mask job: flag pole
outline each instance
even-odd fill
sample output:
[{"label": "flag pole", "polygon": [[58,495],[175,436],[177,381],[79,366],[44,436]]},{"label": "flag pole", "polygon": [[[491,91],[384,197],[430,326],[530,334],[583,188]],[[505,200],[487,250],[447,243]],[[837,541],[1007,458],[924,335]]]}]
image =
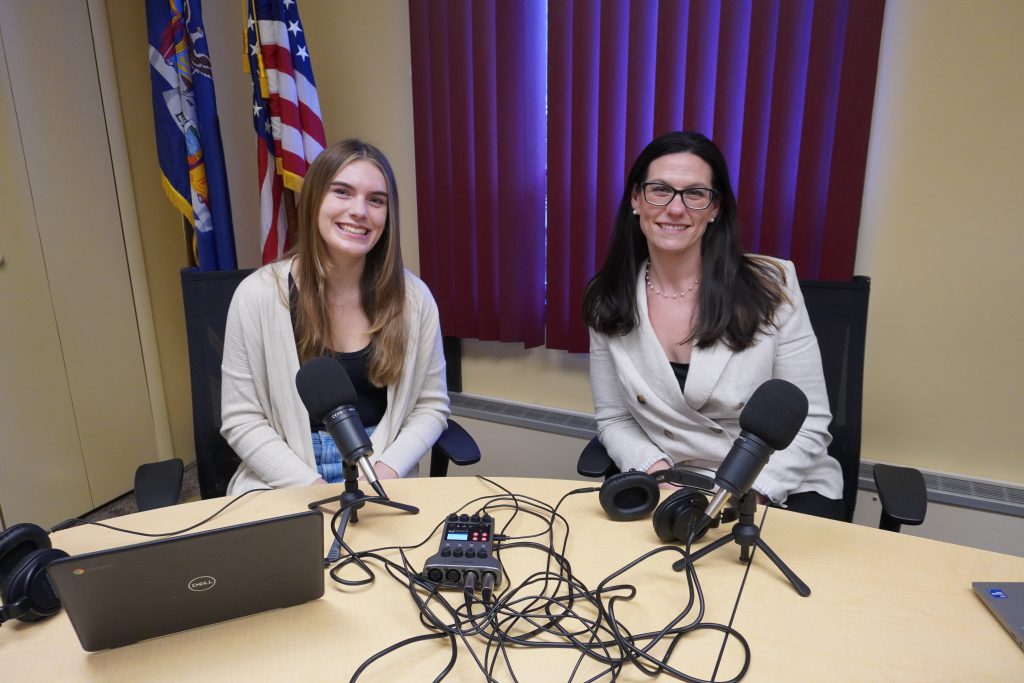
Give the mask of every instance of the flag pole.
[{"label": "flag pole", "polygon": [[185,216],[181,217],[182,222],[183,234],[188,267],[193,268],[198,266],[197,251],[197,246],[194,228],[191,223]]}]

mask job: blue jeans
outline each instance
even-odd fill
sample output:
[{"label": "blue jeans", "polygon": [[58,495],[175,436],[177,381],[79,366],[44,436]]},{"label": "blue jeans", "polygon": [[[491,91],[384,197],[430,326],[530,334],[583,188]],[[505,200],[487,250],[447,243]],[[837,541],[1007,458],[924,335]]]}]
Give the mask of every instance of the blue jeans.
[{"label": "blue jeans", "polygon": [[[312,432],[312,444],[318,473],[327,482],[331,484],[344,482],[343,461],[339,450],[330,434],[325,431]],[[375,426],[366,427],[367,436],[372,435]]]}]

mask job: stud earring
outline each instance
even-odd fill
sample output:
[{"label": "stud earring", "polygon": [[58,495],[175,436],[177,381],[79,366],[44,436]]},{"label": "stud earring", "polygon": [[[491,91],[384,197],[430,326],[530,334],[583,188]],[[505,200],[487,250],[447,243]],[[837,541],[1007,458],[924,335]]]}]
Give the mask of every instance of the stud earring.
[{"label": "stud earring", "polygon": [[639,215],[639,214],[638,210],[634,208],[632,211],[633,215]]}]

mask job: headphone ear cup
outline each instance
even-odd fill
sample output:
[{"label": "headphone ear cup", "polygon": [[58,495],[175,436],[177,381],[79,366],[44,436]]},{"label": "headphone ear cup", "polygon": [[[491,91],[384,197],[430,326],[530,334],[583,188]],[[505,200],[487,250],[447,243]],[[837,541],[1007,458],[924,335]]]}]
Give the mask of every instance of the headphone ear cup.
[{"label": "headphone ear cup", "polygon": [[653,477],[643,472],[630,471],[613,475],[602,484],[599,494],[599,502],[610,518],[616,521],[632,521],[646,516],[655,508],[660,497],[660,492],[658,484]]},{"label": "headphone ear cup", "polygon": [[16,566],[32,551],[51,547],[49,536],[45,530],[34,524],[23,523],[14,525],[0,534],[0,588],[4,585]]},{"label": "headphone ear cup", "polygon": [[67,553],[58,549],[44,548],[34,550],[27,555],[14,567],[2,589],[2,596],[4,605],[11,605],[27,599],[24,606],[27,610],[17,618],[24,622],[34,622],[55,614],[60,608],[60,601],[45,568],[55,560],[68,557]]},{"label": "headphone ear cup", "polygon": [[[691,489],[684,488],[673,493],[661,503],[655,511],[653,518],[654,528],[660,540],[667,543],[676,542],[686,543],[693,527],[701,518],[709,503],[708,498],[701,492]],[[706,527],[696,535],[694,540],[699,540],[706,532]]]}]

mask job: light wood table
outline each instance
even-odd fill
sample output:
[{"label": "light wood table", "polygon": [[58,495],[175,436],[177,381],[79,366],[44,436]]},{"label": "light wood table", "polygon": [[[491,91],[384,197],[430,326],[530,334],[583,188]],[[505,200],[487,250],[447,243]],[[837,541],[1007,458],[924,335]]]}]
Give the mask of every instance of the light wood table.
[{"label": "light wood table", "polygon": [[[971,580],[1024,580],[1024,559],[772,509],[765,520],[761,535],[813,591],[802,599],[761,552],[756,553],[733,624],[749,642],[753,657],[745,681],[1024,681],[1024,654],[971,591]],[[372,654],[399,640],[425,632],[408,592],[375,563],[376,583],[354,589],[328,581],[324,598],[300,606],[252,616],[97,653],[83,651],[65,614],[34,624],[7,622],[0,631],[0,657],[3,681],[348,681],[354,670]],[[357,550],[418,543],[447,515],[471,499],[500,491],[476,478],[449,477],[384,482],[391,498],[420,507],[419,516],[368,505],[346,532],[346,541]],[[591,589],[612,571],[659,545],[650,520],[618,524],[607,519],[592,493],[569,497],[560,510],[572,524],[566,553],[577,576]],[[658,628],[682,608],[688,593],[683,575],[669,569],[678,554],[664,553],[623,577],[640,592],[617,613],[633,632]],[[746,567],[738,561],[739,547],[731,544],[698,561],[697,569],[706,600],[706,621],[727,623]],[[450,658],[447,640],[431,640],[407,647],[371,665],[359,681],[431,681]],[[295,512],[341,486],[301,488],[251,494],[203,529]],[[510,648],[509,656],[519,682],[568,681],[579,654],[571,650]],[[219,498],[121,517],[111,523],[148,532],[176,529],[198,521],[227,502]],[[670,662],[692,676],[709,679],[723,638],[715,631],[686,636]],[[86,525],[52,535],[53,544],[73,554],[138,542],[133,536]],[[579,481],[504,478],[496,480],[513,491],[555,504],[563,493],[589,484]],[[502,558],[514,584],[545,565],[541,552],[509,550]],[[484,680],[463,645],[449,681]],[[717,680],[734,676],[741,650],[731,639]],[[438,548],[437,535],[407,555],[416,568]],[[520,536],[543,529],[536,519],[518,518],[508,532]],[[585,681],[603,667],[586,660],[572,680]],[[651,680],[627,665],[619,681]],[[507,682],[513,678],[500,665],[494,678]],[[711,540],[727,532],[720,528],[707,535]],[[496,511],[499,524],[511,513]]]}]

